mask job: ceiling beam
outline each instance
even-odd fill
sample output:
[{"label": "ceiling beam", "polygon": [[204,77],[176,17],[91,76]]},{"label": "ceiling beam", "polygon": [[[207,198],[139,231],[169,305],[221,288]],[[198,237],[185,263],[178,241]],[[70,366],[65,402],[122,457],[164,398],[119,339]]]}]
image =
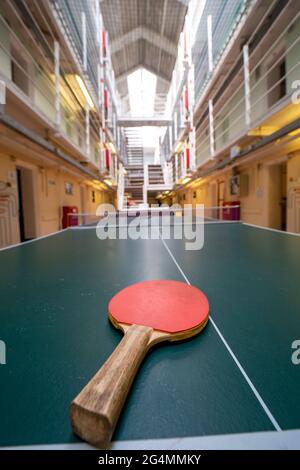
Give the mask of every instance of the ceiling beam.
[{"label": "ceiling beam", "polygon": [[118,124],[119,126],[128,128],[129,127],[142,127],[146,126],[146,127],[150,126],[155,127],[166,127],[170,125],[171,125],[172,121],[168,119],[165,119],[161,117],[155,117],[155,116],[147,118],[137,117],[138,118],[128,117],[124,116],[124,117],[120,116],[118,119]]},{"label": "ceiling beam", "polygon": [[144,26],[138,26],[138,27],[121,36],[118,37],[111,42],[111,53],[113,54],[121,50],[125,47],[129,45],[138,40],[143,39],[147,41],[155,46],[159,49],[162,49],[170,55],[176,57],[177,53],[177,45],[165,37],[150,29]]},{"label": "ceiling beam", "polygon": [[[163,13],[161,30],[160,35],[161,39],[163,39],[164,35],[165,24],[166,20],[167,8],[168,0],[164,0],[163,9]],[[162,50],[161,48],[159,52],[158,65],[158,71],[160,71],[161,63]]]},{"label": "ceiling beam", "polygon": [[127,79],[128,75],[129,75],[140,69],[142,67],[144,67],[140,64],[137,64],[135,65],[119,75],[118,75],[115,76],[117,86],[118,84],[118,83],[126,79]]},{"label": "ceiling beam", "polygon": [[155,68],[148,65],[142,63],[141,66],[145,69],[157,76],[163,81],[167,84],[170,85],[171,80],[171,76],[170,78],[168,77],[160,71],[159,71]]},{"label": "ceiling beam", "polygon": [[135,65],[127,70],[123,73],[115,77],[117,86],[119,82],[125,79],[129,75],[134,72],[142,68],[143,68],[148,71],[159,77],[159,79],[163,81],[167,86],[170,86],[170,79],[160,72],[159,72],[155,69],[143,63],[142,63]]}]

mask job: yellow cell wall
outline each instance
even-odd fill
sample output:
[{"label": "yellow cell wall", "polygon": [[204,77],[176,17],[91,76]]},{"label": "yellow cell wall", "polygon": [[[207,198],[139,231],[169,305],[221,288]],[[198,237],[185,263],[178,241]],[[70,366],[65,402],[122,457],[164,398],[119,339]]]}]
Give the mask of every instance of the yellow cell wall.
[{"label": "yellow cell wall", "polygon": [[[48,167],[41,168],[25,160],[14,158],[4,154],[0,154],[0,182],[10,183],[6,190],[1,189],[0,194],[0,246],[4,246],[20,242],[18,211],[18,201],[16,171],[17,167],[24,168],[32,170],[35,213],[35,224],[31,224],[31,236],[42,236],[61,229],[62,210],[62,206],[76,206],[80,212],[95,214],[98,205],[105,202],[114,202],[110,191],[101,190],[95,186],[92,182],[84,178],[81,178],[60,169]],[[65,187],[66,182],[73,185],[73,194],[66,194]],[[93,197],[92,190],[95,194],[95,200],[93,203]]]},{"label": "yellow cell wall", "polygon": [[18,212],[17,187],[16,179],[15,164],[9,156],[4,155],[0,153],[0,188],[2,188],[2,181],[7,183],[11,186],[0,190],[0,247],[10,244],[18,243],[20,237],[19,233]]},{"label": "yellow cell wall", "polygon": [[[267,225],[266,215],[263,210],[266,204],[267,196],[265,189],[266,181],[266,169],[256,163],[246,166],[241,166],[239,170],[240,175],[248,175],[248,189],[247,194],[238,196],[230,194],[230,180],[232,173],[230,169],[217,176],[215,175],[204,179],[192,188],[185,191],[191,195],[186,194],[186,198],[192,198],[193,207],[197,204],[204,204],[205,208],[210,208],[220,205],[220,201],[218,198],[218,187],[220,183],[224,182],[224,202],[228,202],[239,201],[241,205],[241,218],[246,222],[261,225]],[[192,197],[196,193],[196,198]]]},{"label": "yellow cell wall", "polygon": [[[62,210],[62,206],[77,206],[79,213],[84,213],[95,214],[98,205],[105,202],[109,196],[105,194],[105,191],[97,189],[87,181],[83,181],[65,172],[59,171],[47,170],[44,175],[40,171],[40,183],[41,193],[40,203],[41,225],[41,232],[48,233],[59,229],[61,225]],[[73,194],[67,194],[65,190],[66,183],[73,184]],[[95,200],[93,203],[93,190],[95,195]]]},{"label": "yellow cell wall", "polygon": [[[286,230],[293,232],[300,232],[300,152],[276,160],[273,155],[273,161],[271,155],[251,163],[238,165],[238,171],[241,177],[241,181],[245,183],[242,177],[247,175],[247,188],[241,184],[240,196],[230,195],[230,180],[232,173],[232,169],[228,169],[220,173],[205,178],[182,190],[177,193],[181,205],[192,202],[194,208],[196,204],[204,204],[206,209],[219,204],[218,195],[218,186],[220,182],[224,182],[224,202],[239,201],[241,205],[241,218],[244,222],[276,229],[281,229],[281,206],[282,198],[287,195],[287,203]],[[286,174],[281,169],[281,165],[286,165]]]},{"label": "yellow cell wall", "polygon": [[287,193],[288,197],[287,206],[287,229],[288,231],[300,233],[300,152],[288,159],[287,168]]}]

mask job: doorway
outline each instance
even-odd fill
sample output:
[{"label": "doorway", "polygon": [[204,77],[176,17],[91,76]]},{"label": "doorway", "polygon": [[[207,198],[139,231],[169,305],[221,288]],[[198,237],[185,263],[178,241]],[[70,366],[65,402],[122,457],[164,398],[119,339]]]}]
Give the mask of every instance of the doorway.
[{"label": "doorway", "polygon": [[80,211],[82,215],[79,218],[79,225],[83,224],[83,225],[87,223],[86,220],[85,214],[86,210],[86,186],[82,185],[80,185],[80,207],[81,205]]},{"label": "doorway", "polygon": [[205,207],[205,217],[213,219],[218,219],[218,206],[217,208],[218,200],[218,189],[217,182],[213,181],[209,183],[208,189],[208,193],[207,203]]},{"label": "doorway", "polygon": [[18,213],[20,233],[20,241],[22,242],[30,240],[37,236],[36,231],[36,218],[35,209],[34,190],[34,186],[33,171],[30,169],[22,167],[17,167],[17,181],[18,199],[19,213]]},{"label": "doorway", "polygon": [[218,214],[218,218],[221,219],[222,219],[223,210],[222,207],[224,206],[225,198],[225,181],[223,180],[219,181],[218,182],[217,202],[218,210],[217,208]]},{"label": "doorway", "polygon": [[225,183],[222,179],[222,181],[218,181],[218,204],[217,202],[218,207],[222,207],[224,203],[225,199]]},{"label": "doorway", "polygon": [[280,165],[280,188],[281,192],[280,197],[280,201],[281,213],[280,218],[281,230],[282,230],[286,231],[287,227],[287,166],[286,162]]},{"label": "doorway", "polygon": [[286,231],[287,226],[286,224],[287,218],[287,165],[285,161],[281,163],[272,165],[269,168],[268,195],[268,227]]}]

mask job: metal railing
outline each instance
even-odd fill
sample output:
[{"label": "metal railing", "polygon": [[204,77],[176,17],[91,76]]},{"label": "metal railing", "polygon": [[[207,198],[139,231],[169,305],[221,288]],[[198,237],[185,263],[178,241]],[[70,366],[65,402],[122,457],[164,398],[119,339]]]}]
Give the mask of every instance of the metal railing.
[{"label": "metal railing", "polygon": [[[61,117],[59,129],[57,128],[55,104],[55,97],[56,91],[54,69],[54,38],[45,37],[45,40],[49,53],[46,55],[40,44],[36,43],[35,50],[30,45],[34,38],[31,30],[27,28],[20,14],[13,3],[10,3],[11,14],[23,25],[22,29],[13,29],[0,12],[0,20],[1,38],[0,42],[1,62],[0,74],[7,84],[24,97],[35,111],[50,123],[55,131],[59,131],[68,139],[88,158],[97,164],[97,153],[87,155],[86,141],[85,136],[86,128],[85,123],[86,119],[84,106],[79,101],[67,78],[69,74],[61,66],[60,89],[60,101]],[[90,138],[92,148],[97,141],[97,127],[91,123],[90,130]],[[40,29],[37,23],[36,28]]]},{"label": "metal railing", "polygon": [[[240,81],[235,87],[233,93],[223,89],[223,96],[229,95],[225,99],[221,97],[214,102],[213,116],[214,120],[213,134],[214,144],[214,152],[211,151],[211,136],[209,130],[209,114],[208,110],[203,109],[202,116],[198,124],[196,134],[196,159],[197,165],[201,165],[235,143],[243,136],[261,132],[265,135],[278,129],[274,128],[258,130],[272,115],[290,104],[295,82],[300,76],[300,55],[299,51],[300,33],[300,10],[284,26],[268,48],[258,56],[256,49],[249,50],[249,87],[248,102],[250,106],[247,111],[247,100],[245,76],[245,65],[242,51],[236,61],[243,59],[243,63],[240,75]],[[295,114],[287,111],[284,118],[284,124],[288,124]],[[254,35],[264,19],[263,17],[247,42],[250,43]]]},{"label": "metal railing", "polygon": [[195,98],[197,103],[200,96],[212,74],[209,63],[208,33],[207,20],[208,16],[211,15],[212,25],[211,37],[212,41],[212,65],[214,69],[218,63],[226,46],[231,38],[234,31],[246,9],[249,2],[246,0],[230,0],[225,2],[221,2],[217,0],[212,0],[206,3],[200,19],[195,37],[195,41],[192,47],[192,60],[195,66]]}]

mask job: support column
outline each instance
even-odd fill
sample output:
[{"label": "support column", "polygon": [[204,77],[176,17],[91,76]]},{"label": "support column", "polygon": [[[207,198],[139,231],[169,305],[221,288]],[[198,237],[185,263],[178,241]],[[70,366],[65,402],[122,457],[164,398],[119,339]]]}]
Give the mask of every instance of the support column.
[{"label": "support column", "polygon": [[97,45],[100,46],[101,38],[100,40],[101,24],[101,20],[99,4],[99,0],[96,0],[96,29]]},{"label": "support column", "polygon": [[143,204],[148,205],[148,165],[146,164],[144,164],[144,177],[143,194]]},{"label": "support column", "polygon": [[4,114],[5,110],[6,98],[6,86],[4,81],[2,80],[0,80],[0,114]]},{"label": "support column", "polygon": [[248,45],[244,45],[243,50],[244,75],[244,82],[245,104],[245,118],[246,126],[250,128],[251,120],[251,109],[250,88],[250,83],[249,62],[249,50]]},{"label": "support column", "polygon": [[178,132],[177,126],[178,128],[177,113],[178,112],[174,112],[174,141],[176,142],[178,137],[178,133],[177,130]]},{"label": "support column", "polygon": [[114,170],[113,165],[114,167],[114,161],[113,156],[111,150],[109,150],[109,175],[111,180],[113,180],[114,174]]},{"label": "support column", "polygon": [[213,70],[213,54],[212,35],[212,17],[213,16],[209,15],[207,17],[207,33],[208,53],[208,58],[209,72],[211,73]]},{"label": "support column", "polygon": [[102,128],[100,127],[99,133],[100,143],[100,171],[103,172],[105,171],[105,148],[104,144],[105,138],[104,133]]},{"label": "support column", "polygon": [[167,163],[168,180],[168,185],[169,183],[172,187],[174,183],[173,178],[172,164],[169,160]]},{"label": "support column", "polygon": [[190,169],[193,170],[196,168],[196,136],[195,127],[192,127],[192,129],[189,134],[190,153]]},{"label": "support column", "polygon": [[176,184],[179,178],[178,171],[178,156],[176,153],[174,159],[175,157],[175,182]]},{"label": "support column", "polygon": [[184,145],[184,149],[181,153],[181,174],[182,172],[181,177],[184,178],[185,178],[187,173],[187,163],[186,158],[187,142],[186,141]]},{"label": "support column", "polygon": [[118,185],[117,189],[118,201],[118,209],[121,210],[125,206],[124,201],[124,168],[122,164],[120,163],[118,175]]},{"label": "support column", "polygon": [[211,98],[209,101],[209,126],[210,144],[210,154],[211,158],[214,158],[215,150],[214,128],[213,111],[213,102]]},{"label": "support column", "polygon": [[117,176],[118,164],[118,159],[116,154],[114,157],[114,179],[117,180]]},{"label": "support column", "polygon": [[102,102],[101,96],[102,92],[101,94],[102,89],[101,84],[101,67],[100,62],[97,66],[97,80],[98,102],[98,106],[100,110],[101,108],[101,100]]},{"label": "support column", "polygon": [[90,157],[90,110],[88,102],[86,102],[85,117],[85,135],[86,149],[86,153],[89,159]]},{"label": "support column", "polygon": [[54,43],[54,60],[55,82],[55,124],[57,128],[60,128],[61,124],[61,119],[60,98],[60,46],[59,44],[56,40]]},{"label": "support column", "polygon": [[112,114],[113,122],[113,135],[115,142],[117,139],[117,117],[115,112],[113,110],[113,116]]},{"label": "support column", "polygon": [[[170,125],[169,128],[169,147],[171,153],[173,146],[172,126],[173,125]],[[166,158],[169,158],[169,155],[166,155]]]},{"label": "support column", "polygon": [[85,73],[87,70],[87,44],[86,25],[86,16],[84,12],[81,13],[82,27],[82,44],[83,54],[82,58],[83,64],[83,69]]},{"label": "support column", "polygon": [[102,64],[101,67],[100,71],[101,79],[101,101],[101,116],[102,124],[103,128],[106,128],[105,109],[105,95],[104,76],[104,69]]}]

